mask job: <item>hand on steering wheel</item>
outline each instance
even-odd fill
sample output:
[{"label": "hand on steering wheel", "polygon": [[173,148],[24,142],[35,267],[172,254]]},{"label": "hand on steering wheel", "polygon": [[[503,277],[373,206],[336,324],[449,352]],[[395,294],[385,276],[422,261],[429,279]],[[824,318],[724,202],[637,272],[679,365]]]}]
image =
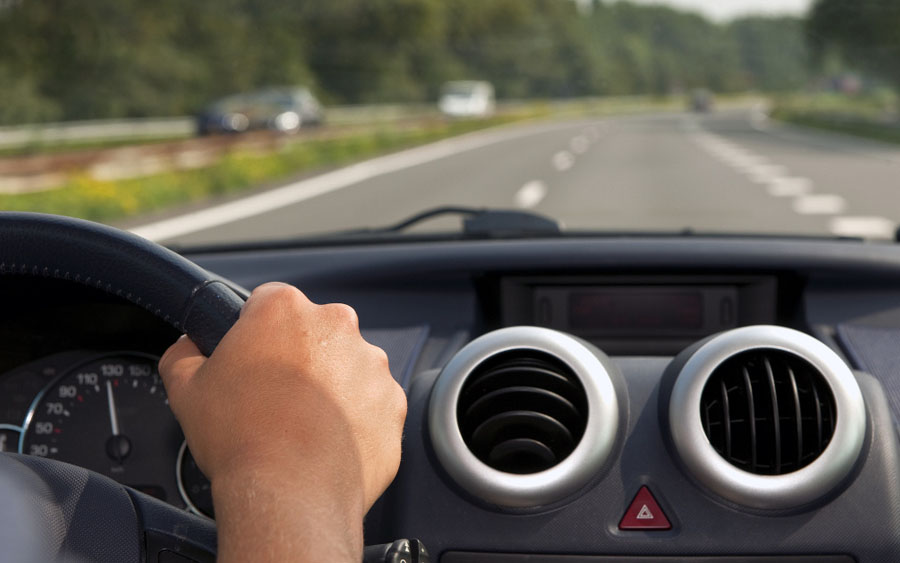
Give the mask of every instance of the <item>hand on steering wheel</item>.
[{"label": "hand on steering wheel", "polygon": [[[361,549],[361,516],[395,475],[406,399],[389,374],[384,353],[362,341],[352,309],[339,305],[315,306],[293,287],[268,284],[256,292],[239,322],[244,299],[241,290],[172,252],[146,240],[112,228],[74,219],[27,213],[0,213],[0,274],[56,278],[100,289],[147,309],[188,335],[167,352],[162,368],[174,410],[201,465],[213,480],[214,499],[223,505],[222,534],[238,543],[225,545],[226,552],[242,558],[248,554],[246,541],[264,521],[227,516],[257,507],[307,508],[312,524],[326,522],[314,509],[325,501],[346,505],[331,515],[354,523],[351,551]],[[209,521],[187,513],[81,468],[37,457],[0,454],[0,538],[6,556],[20,562],[65,560],[125,563],[154,560],[165,550],[187,554],[197,560],[214,557],[217,531]],[[296,503],[286,505],[284,494],[294,494]],[[224,336],[222,352],[211,355]],[[289,526],[289,514],[278,517]],[[260,431],[270,438],[259,441]]]}]

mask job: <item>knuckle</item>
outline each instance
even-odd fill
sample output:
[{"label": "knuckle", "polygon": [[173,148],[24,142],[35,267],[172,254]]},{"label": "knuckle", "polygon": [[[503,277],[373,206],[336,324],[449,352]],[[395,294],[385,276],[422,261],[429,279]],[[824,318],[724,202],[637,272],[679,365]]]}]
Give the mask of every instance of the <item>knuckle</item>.
[{"label": "knuckle", "polygon": [[330,319],[342,326],[356,328],[358,327],[358,317],[356,312],[351,306],[341,303],[331,303],[333,304],[324,305],[323,310]]},{"label": "knuckle", "polygon": [[279,282],[270,282],[259,285],[252,290],[249,300],[255,302],[264,302],[276,295],[280,292],[290,288],[292,286]]},{"label": "knuckle", "polygon": [[251,304],[254,308],[258,308],[265,314],[271,314],[284,311],[286,309],[292,309],[300,307],[306,299],[304,295],[296,288],[290,285],[278,283],[271,283],[258,287],[251,296]]},{"label": "knuckle", "polygon": [[406,416],[408,407],[407,397],[401,386],[394,381],[393,390],[393,398],[395,409],[401,420],[404,420]]},{"label": "knuckle", "polygon": [[389,368],[389,358],[386,352],[381,348],[377,346],[370,344],[371,351],[376,365],[382,368]]},{"label": "knuckle", "polygon": [[390,460],[389,467],[390,478],[393,479],[398,472],[402,456],[402,435],[398,434],[391,440],[390,444],[388,454]]},{"label": "knuckle", "polygon": [[255,287],[251,293],[251,295],[259,295],[265,292],[283,285],[286,285],[281,282],[267,282]]},{"label": "knuckle", "polygon": [[296,288],[290,285],[283,284],[272,286],[269,292],[273,302],[283,303],[286,302],[299,302],[302,293]]}]

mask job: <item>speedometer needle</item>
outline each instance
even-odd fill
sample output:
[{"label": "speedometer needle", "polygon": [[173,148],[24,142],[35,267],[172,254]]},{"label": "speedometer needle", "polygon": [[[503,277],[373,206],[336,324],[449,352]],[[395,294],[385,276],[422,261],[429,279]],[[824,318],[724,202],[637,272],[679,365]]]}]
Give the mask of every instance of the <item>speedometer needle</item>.
[{"label": "speedometer needle", "polygon": [[117,437],[120,433],[117,412],[112,384],[110,380],[106,380],[106,385],[108,401],[108,405],[111,424],[112,435]]},{"label": "speedometer needle", "polygon": [[128,438],[120,433],[117,411],[113,389],[111,381],[107,379],[106,384],[109,411],[112,435],[107,441],[106,445],[107,453],[111,459],[121,464],[130,452],[130,442]]}]

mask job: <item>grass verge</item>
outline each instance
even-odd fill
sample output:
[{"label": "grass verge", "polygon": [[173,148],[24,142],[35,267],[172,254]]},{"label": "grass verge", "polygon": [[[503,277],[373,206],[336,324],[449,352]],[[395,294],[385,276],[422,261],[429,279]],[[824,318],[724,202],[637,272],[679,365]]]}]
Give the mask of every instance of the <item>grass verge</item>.
[{"label": "grass verge", "polygon": [[113,221],[178,205],[243,191],[264,184],[286,179],[303,172],[343,165],[369,157],[442,139],[481,129],[539,116],[538,110],[477,120],[437,122],[406,129],[379,128],[368,132],[335,139],[308,140],[288,145],[279,151],[263,155],[237,152],[231,153],[209,167],[191,170],[179,170],[126,180],[102,181],[85,174],[72,175],[63,186],[52,190],[14,195],[0,195],[0,209],[11,211],[31,211],[65,215],[103,222]]},{"label": "grass verge", "polygon": [[770,115],[775,119],[793,124],[885,142],[900,144],[900,118],[897,111],[897,97],[889,92],[883,92],[865,96],[849,96],[836,94],[798,95],[777,100]]}]

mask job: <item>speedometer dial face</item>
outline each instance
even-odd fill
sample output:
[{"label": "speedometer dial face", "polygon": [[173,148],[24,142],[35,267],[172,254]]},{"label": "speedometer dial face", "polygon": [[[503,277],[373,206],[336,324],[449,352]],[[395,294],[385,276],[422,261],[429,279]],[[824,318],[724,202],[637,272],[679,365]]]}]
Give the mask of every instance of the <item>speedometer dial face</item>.
[{"label": "speedometer dial face", "polygon": [[212,501],[211,484],[202,472],[193,457],[185,442],[179,452],[177,469],[179,490],[189,509],[194,513],[212,518],[214,517],[214,510]]},{"label": "speedometer dial face", "polygon": [[45,389],[35,401],[28,415],[20,443],[20,452],[60,460],[89,469],[173,504],[183,506],[178,490],[174,469],[183,434],[168,405],[167,397],[157,370],[157,357],[129,353],[98,357],[64,374]]}]

